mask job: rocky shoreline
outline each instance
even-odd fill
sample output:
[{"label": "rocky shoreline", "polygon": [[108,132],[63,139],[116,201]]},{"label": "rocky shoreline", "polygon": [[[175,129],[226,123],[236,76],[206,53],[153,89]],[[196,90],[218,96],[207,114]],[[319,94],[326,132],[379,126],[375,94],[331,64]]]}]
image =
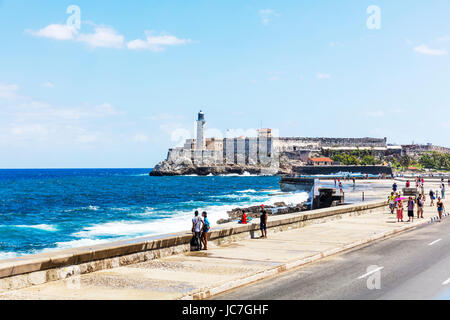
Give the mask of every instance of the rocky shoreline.
[{"label": "rocky shoreline", "polygon": [[267,167],[263,166],[241,165],[233,164],[229,165],[199,166],[193,164],[191,160],[184,158],[182,158],[175,161],[171,160],[165,160],[157,164],[149,174],[152,176],[169,176],[192,175],[206,176],[209,175],[222,175],[237,174],[242,175],[246,174],[257,175],[277,175],[292,174],[292,167],[290,166],[280,165],[280,167]]},{"label": "rocky shoreline", "polygon": [[[267,213],[271,215],[279,215],[292,213],[305,211],[310,210],[310,206],[305,202],[290,206],[283,202],[278,202],[273,205],[268,205],[264,207]],[[250,217],[254,219],[259,218],[261,206],[252,206],[244,208],[236,208],[231,210],[227,212],[229,218],[225,219],[221,219],[217,221],[218,224],[222,224],[238,220],[242,217],[242,210],[245,210],[247,217]]]}]

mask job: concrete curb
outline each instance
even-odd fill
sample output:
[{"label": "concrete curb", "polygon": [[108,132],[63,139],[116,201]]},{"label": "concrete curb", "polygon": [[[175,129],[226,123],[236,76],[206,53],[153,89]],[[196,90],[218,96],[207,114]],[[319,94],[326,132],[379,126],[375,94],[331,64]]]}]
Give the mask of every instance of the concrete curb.
[{"label": "concrete curb", "polygon": [[[430,224],[432,222],[438,221],[439,220],[439,216],[437,215],[432,217],[431,218]],[[442,215],[442,219],[444,219],[449,216],[450,216],[450,212],[446,212],[448,213],[443,213]]]},{"label": "concrete curb", "polygon": [[[432,223],[434,217],[432,217],[431,221],[425,220],[419,223],[411,225],[407,225],[393,230],[377,234],[361,240],[356,241],[346,245],[321,252],[308,257],[288,262],[279,266],[267,269],[246,277],[226,282],[213,287],[205,288],[201,289],[178,298],[180,300],[202,300],[233,289],[256,282],[298,267],[317,261],[326,257],[334,255],[375,241],[390,237],[395,235],[418,227],[424,225]],[[450,216],[450,213],[446,213],[445,216]]]}]

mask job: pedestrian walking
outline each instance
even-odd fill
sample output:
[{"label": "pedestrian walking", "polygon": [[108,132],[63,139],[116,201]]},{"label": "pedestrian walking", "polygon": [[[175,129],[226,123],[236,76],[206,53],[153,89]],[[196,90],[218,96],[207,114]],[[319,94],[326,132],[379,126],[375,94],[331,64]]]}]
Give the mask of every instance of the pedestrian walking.
[{"label": "pedestrian walking", "polygon": [[398,186],[396,182],[395,181],[392,187],[392,189],[394,193],[397,192]]},{"label": "pedestrian walking", "polygon": [[391,214],[394,214],[394,212],[396,205],[396,197],[393,191],[390,196],[388,198],[389,208],[391,212]]},{"label": "pedestrian walking", "polygon": [[445,185],[443,182],[441,185],[441,198],[444,199],[445,199]]},{"label": "pedestrian walking", "polygon": [[424,202],[422,194],[421,196],[420,194],[417,200],[417,218],[423,218],[423,210]]},{"label": "pedestrian walking", "polygon": [[430,202],[430,206],[434,206],[435,194],[433,190],[430,190],[429,194],[431,203]]},{"label": "pedestrian walking", "polygon": [[444,211],[445,207],[444,208],[444,203],[442,201],[440,197],[438,198],[437,207],[438,213],[440,221],[441,223],[442,219],[442,215]]}]

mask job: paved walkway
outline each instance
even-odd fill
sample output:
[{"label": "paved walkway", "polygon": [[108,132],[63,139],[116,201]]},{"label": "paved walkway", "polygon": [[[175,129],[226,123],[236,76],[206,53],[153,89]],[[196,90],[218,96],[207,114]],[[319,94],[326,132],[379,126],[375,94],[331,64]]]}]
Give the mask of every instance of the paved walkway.
[{"label": "paved walkway", "polygon": [[[231,288],[275,275],[283,271],[326,256],[423,224],[430,223],[430,217],[436,215],[436,208],[426,205],[424,219],[415,219],[414,223],[397,223],[396,217],[383,210],[369,214],[307,226],[303,228],[268,235],[269,239],[251,239],[218,247],[211,245],[208,251],[187,253],[128,266],[91,273],[65,280],[52,282],[1,294],[0,299],[159,299],[202,298]],[[379,199],[387,191],[380,189]],[[446,201],[446,206],[450,209],[450,201]]]}]

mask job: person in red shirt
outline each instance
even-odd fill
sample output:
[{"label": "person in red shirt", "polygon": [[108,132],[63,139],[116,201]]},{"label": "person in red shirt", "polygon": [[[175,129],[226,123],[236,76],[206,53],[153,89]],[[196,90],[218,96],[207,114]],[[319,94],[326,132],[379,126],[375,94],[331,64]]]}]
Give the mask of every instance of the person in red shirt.
[{"label": "person in red shirt", "polygon": [[242,214],[241,223],[243,224],[247,224],[247,216],[244,209],[243,211],[242,209]]}]

